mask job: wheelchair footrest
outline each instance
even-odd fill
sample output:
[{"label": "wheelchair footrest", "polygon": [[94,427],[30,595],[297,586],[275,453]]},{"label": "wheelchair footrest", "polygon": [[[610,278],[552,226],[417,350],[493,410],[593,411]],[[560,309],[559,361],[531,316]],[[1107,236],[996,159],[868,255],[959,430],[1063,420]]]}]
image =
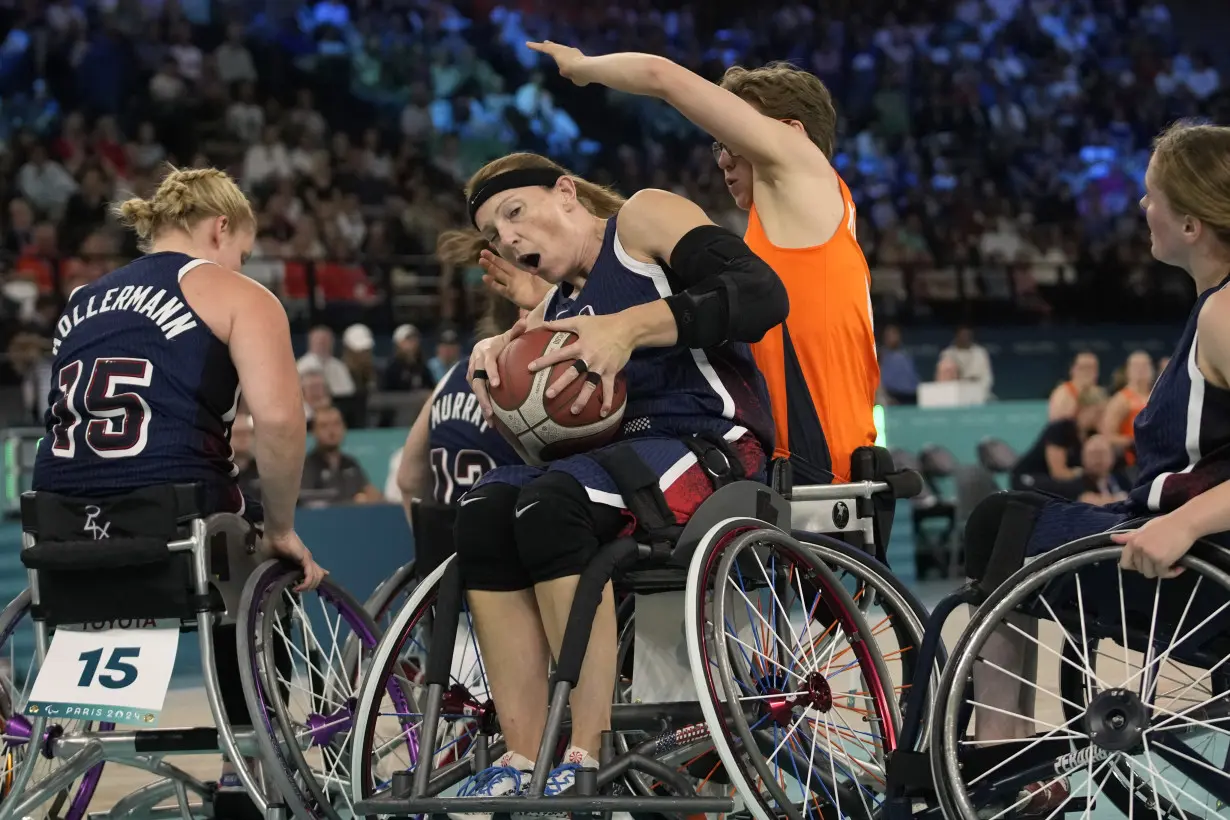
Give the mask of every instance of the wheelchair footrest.
[{"label": "wheelchair footrest", "polygon": [[408,815],[463,813],[511,813],[537,814],[624,812],[674,813],[685,814],[729,813],[734,810],[733,798],[718,797],[640,796],[598,796],[568,796],[533,798],[515,796],[492,797],[374,798],[357,802],[354,808],[356,816],[385,815],[401,816]]}]

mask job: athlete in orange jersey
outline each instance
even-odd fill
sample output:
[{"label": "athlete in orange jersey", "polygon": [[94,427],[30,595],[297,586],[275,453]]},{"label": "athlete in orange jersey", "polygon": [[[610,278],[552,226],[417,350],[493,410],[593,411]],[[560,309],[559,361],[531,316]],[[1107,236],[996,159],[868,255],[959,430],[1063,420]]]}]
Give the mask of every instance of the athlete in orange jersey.
[{"label": "athlete in orange jersey", "polygon": [[599,83],[620,91],[661,98],[715,137],[714,154],[737,205],[751,211],[745,243],[776,271],[787,287],[792,309],[785,324],[769,332],[752,350],[768,385],[776,426],[776,456],[790,455],[798,483],[829,483],[849,480],[849,458],[856,447],[875,444],[874,396],[879,380],[871,312],[869,269],[855,237],[855,208],[848,190],[828,160],[834,153],[836,115],[828,89],[814,75],[782,63],[751,70],[730,68],[719,86],[662,57],[628,52],[588,58],[576,49],[548,42],[528,44],[555,59],[562,75],[581,85]]},{"label": "athlete in orange jersey", "polygon": [[1100,365],[1097,355],[1091,351],[1081,351],[1076,354],[1070,367],[1070,378],[1053,389],[1048,402],[1048,421],[1054,421],[1070,418],[1074,418],[1079,408],[1079,396],[1082,391],[1098,382]]},{"label": "athlete in orange jersey", "polygon": [[1127,358],[1126,369],[1127,385],[1116,393],[1107,405],[1100,427],[1100,432],[1109,438],[1118,451],[1127,453],[1129,463],[1135,462],[1130,447],[1134,442],[1134,422],[1136,417],[1145,406],[1155,380],[1155,370],[1151,356],[1146,351],[1135,351]]}]

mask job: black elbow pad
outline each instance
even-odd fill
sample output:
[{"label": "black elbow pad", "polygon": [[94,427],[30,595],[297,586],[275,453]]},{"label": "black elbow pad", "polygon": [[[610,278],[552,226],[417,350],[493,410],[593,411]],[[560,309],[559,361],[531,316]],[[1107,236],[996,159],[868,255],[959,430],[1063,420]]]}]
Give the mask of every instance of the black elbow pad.
[{"label": "black elbow pad", "polygon": [[731,232],[713,224],[694,228],[680,240],[671,255],[671,268],[686,287],[683,292],[669,296],[665,299],[675,317],[680,343],[694,349],[709,347],[728,341],[757,342],[767,331],[785,320],[789,305],[784,285],[774,271]]}]

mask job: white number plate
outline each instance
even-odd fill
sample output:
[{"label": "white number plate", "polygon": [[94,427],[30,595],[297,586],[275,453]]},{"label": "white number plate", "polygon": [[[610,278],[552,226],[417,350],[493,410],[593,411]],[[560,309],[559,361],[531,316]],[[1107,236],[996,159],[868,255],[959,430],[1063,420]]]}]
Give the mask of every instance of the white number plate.
[{"label": "white number plate", "polygon": [[57,628],[42,667],[33,686],[25,711],[27,715],[151,726],[157,724],[169,686],[178,646],[179,622],[132,619],[119,619],[87,624],[77,627],[62,626]]}]

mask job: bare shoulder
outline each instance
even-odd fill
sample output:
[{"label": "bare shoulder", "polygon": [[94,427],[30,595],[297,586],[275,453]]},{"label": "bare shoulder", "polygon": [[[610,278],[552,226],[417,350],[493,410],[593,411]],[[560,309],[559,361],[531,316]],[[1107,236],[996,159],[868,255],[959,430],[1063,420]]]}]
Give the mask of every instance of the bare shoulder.
[{"label": "bare shoulder", "polygon": [[278,297],[260,283],[243,274],[213,263],[206,263],[198,266],[184,275],[179,283],[189,306],[220,340],[228,344],[237,318],[253,318],[251,324],[276,328],[287,321],[284,307]]},{"label": "bare shoulder", "polygon": [[1197,325],[1200,341],[1197,352],[1199,359],[1211,367],[1215,375],[1219,377],[1220,386],[1230,386],[1230,289],[1224,288],[1210,296],[1201,310]]},{"label": "bare shoulder", "polygon": [[701,207],[685,197],[660,189],[643,189],[632,196],[620,210],[618,217],[617,234],[623,249],[635,258],[651,262],[659,258],[667,257],[681,238],[694,228],[713,223]]}]

